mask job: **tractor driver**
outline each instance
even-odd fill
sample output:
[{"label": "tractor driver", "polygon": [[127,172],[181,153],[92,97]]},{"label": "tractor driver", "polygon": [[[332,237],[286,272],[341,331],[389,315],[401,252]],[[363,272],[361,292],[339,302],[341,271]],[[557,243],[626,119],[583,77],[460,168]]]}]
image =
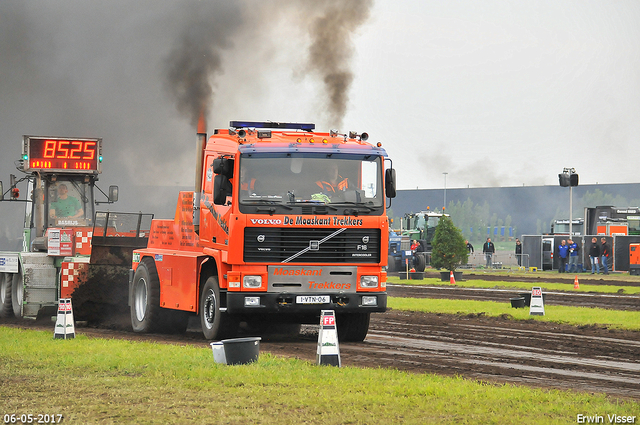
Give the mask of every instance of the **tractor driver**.
[{"label": "tractor driver", "polygon": [[57,185],[58,197],[57,201],[51,203],[49,213],[50,218],[54,219],[55,218],[67,217],[72,218],[80,218],[83,214],[82,206],[78,199],[68,195],[68,189],[65,183],[61,183]]},{"label": "tractor driver", "polygon": [[344,191],[350,188],[349,180],[339,175],[338,165],[335,163],[330,163],[327,169],[327,175],[324,180],[320,180],[315,183],[321,188],[324,193],[330,196],[340,191]]}]

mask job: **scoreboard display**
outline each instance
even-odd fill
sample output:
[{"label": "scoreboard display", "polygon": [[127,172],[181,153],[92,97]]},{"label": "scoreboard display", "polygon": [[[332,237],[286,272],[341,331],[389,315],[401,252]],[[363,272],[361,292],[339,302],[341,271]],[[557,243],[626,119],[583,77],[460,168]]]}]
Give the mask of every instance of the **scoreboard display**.
[{"label": "scoreboard display", "polygon": [[55,172],[100,173],[102,159],[101,138],[58,138],[23,136],[23,160],[24,172],[33,170]]}]

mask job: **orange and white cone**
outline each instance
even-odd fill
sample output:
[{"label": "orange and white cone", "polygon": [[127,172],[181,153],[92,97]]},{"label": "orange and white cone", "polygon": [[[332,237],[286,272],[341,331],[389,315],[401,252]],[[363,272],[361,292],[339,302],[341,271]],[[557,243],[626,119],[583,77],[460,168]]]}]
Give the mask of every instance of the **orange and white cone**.
[{"label": "orange and white cone", "polygon": [[454,285],[456,284],[453,271],[451,271],[450,274],[450,284]]},{"label": "orange and white cone", "polygon": [[577,275],[575,276],[574,285],[574,289],[579,289],[579,283]]}]

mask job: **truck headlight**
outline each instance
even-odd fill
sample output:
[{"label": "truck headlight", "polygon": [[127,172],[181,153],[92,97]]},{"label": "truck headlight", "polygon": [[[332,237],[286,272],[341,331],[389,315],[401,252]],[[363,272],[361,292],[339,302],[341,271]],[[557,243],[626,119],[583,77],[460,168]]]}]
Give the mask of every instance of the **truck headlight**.
[{"label": "truck headlight", "polygon": [[260,275],[248,275],[243,277],[243,287],[246,288],[260,288],[262,285],[262,280]]},{"label": "truck headlight", "polygon": [[377,306],[377,296],[363,296],[362,299],[362,305],[365,306]]},{"label": "truck headlight", "polygon": [[378,287],[378,276],[361,276],[360,282],[360,286],[363,288],[374,288]]},{"label": "truck headlight", "polygon": [[244,299],[244,303],[245,307],[259,307],[260,305],[260,297],[245,297]]}]

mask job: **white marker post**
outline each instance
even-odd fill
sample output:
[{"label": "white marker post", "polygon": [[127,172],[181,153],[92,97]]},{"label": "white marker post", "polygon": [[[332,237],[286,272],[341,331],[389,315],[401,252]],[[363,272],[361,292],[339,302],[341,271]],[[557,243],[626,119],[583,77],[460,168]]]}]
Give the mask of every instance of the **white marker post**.
[{"label": "white marker post", "polygon": [[316,359],[318,365],[329,365],[341,367],[341,362],[339,350],[335,313],[333,310],[322,310],[321,314],[319,334],[318,338],[317,355]]},{"label": "white marker post", "polygon": [[543,316],[545,315],[543,298],[542,291],[540,287],[533,287],[531,296],[530,305],[530,315],[539,315]]},{"label": "white marker post", "polygon": [[75,337],[75,330],[71,299],[59,299],[58,313],[54,333],[54,339],[71,339]]}]

